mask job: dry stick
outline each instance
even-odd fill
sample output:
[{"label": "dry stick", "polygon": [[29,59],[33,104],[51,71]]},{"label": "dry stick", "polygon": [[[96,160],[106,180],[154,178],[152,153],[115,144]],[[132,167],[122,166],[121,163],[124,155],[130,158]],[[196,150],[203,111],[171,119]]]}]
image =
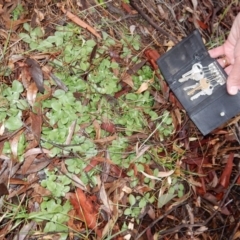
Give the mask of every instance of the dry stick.
[{"label": "dry stick", "polygon": [[133,0],[130,0],[130,3],[132,7],[136,9],[139,14],[142,15],[143,18],[157,30],[161,33],[166,36],[176,44],[178,43],[178,40],[174,37],[172,36],[166,31],[160,27],[155,23],[154,23],[150,17],[146,15],[142,9],[136,4],[135,4]]}]

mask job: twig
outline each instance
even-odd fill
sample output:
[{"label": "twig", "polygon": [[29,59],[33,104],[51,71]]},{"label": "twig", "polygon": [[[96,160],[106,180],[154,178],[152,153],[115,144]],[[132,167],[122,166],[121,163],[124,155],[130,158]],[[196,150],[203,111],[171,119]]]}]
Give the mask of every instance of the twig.
[{"label": "twig", "polygon": [[61,6],[61,8],[62,12],[66,14],[67,17],[78,25],[81,26],[81,27],[86,29],[98,38],[101,39],[102,39],[102,38],[93,27],[92,27],[83,21],[78,17],[73,14],[65,9],[64,6]]},{"label": "twig", "polygon": [[160,27],[155,23],[154,23],[150,17],[146,15],[142,9],[136,4],[135,4],[133,0],[130,0],[130,3],[132,7],[136,9],[139,14],[147,21],[157,30],[161,33],[166,36],[176,44],[178,43],[178,40],[174,37],[172,36],[166,31]]}]

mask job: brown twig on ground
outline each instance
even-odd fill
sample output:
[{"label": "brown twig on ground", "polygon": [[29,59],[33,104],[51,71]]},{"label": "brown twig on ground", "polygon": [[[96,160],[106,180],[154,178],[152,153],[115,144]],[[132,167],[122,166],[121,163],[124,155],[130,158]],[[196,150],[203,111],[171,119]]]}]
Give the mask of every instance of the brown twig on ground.
[{"label": "brown twig on ground", "polygon": [[62,12],[66,14],[67,17],[78,25],[81,26],[81,27],[86,29],[98,38],[100,39],[102,38],[93,27],[92,27],[83,21],[78,17],[73,14],[65,9],[64,6],[61,6],[61,8]]},{"label": "brown twig on ground", "polygon": [[166,31],[160,27],[155,23],[154,23],[150,17],[146,15],[142,9],[136,4],[135,4],[133,0],[130,0],[130,3],[133,8],[136,9],[139,14],[150,24],[157,30],[161,33],[166,36],[172,41],[176,44],[178,43],[178,40],[174,37],[172,36]]}]

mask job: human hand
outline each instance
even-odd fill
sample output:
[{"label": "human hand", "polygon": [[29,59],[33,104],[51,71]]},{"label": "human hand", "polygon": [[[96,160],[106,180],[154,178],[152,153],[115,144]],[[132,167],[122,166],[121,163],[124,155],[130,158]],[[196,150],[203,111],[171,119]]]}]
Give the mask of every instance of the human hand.
[{"label": "human hand", "polygon": [[229,94],[233,95],[237,94],[240,89],[240,12],[235,19],[232,26],[230,33],[226,41],[223,45],[210,50],[209,49],[209,53],[211,57],[216,58],[220,57],[218,60],[219,64],[223,67],[228,75],[227,84],[227,90]]}]

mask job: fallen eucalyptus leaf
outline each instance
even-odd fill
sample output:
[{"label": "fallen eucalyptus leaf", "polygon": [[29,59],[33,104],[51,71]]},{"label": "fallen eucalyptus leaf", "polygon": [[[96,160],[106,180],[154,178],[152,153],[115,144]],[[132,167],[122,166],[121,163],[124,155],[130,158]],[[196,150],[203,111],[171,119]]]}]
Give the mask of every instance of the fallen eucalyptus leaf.
[{"label": "fallen eucalyptus leaf", "polygon": [[43,80],[43,75],[40,65],[34,60],[30,58],[28,58],[27,57],[26,62],[29,67],[30,74],[32,77],[32,78],[36,84],[38,89],[41,93],[44,93]]}]

